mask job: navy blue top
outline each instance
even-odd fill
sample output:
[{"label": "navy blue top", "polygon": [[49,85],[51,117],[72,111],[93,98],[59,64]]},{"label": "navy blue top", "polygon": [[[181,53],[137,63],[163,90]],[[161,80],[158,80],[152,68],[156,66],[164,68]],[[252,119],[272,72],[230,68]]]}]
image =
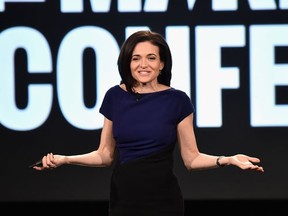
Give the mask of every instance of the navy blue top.
[{"label": "navy blue top", "polygon": [[191,100],[185,92],[172,88],[162,91],[157,92],[140,94],[136,95],[125,91],[118,85],[115,85],[106,92],[103,102],[100,108],[100,113],[113,122],[113,133],[119,155],[120,162],[123,163],[150,155],[170,145],[175,145],[177,140],[177,124],[194,111],[194,107]]}]

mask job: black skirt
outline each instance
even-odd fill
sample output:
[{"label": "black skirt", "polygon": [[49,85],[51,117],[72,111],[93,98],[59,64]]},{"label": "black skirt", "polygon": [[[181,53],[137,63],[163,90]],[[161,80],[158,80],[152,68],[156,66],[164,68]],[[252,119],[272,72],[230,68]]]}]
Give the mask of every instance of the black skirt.
[{"label": "black skirt", "polygon": [[182,193],[176,177],[173,172],[173,148],[169,147],[169,148],[145,158],[142,158],[135,161],[122,164],[116,164],[111,179],[110,203],[109,206],[109,216],[163,216],[161,215],[170,216],[184,216],[184,203]]}]

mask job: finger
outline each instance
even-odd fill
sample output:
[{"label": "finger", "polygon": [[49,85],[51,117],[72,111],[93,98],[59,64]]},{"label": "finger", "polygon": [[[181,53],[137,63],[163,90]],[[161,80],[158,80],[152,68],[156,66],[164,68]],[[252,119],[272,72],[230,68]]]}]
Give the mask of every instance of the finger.
[{"label": "finger", "polygon": [[[51,160],[51,153],[48,153],[47,155],[43,157],[42,162],[44,168],[50,168],[53,164]],[[53,161],[53,156],[52,159]]]},{"label": "finger", "polygon": [[33,169],[38,170],[40,171],[44,169],[43,167],[38,166],[34,166]]},{"label": "finger", "polygon": [[255,157],[248,157],[248,160],[253,163],[260,163],[260,159]]},{"label": "finger", "polygon": [[47,163],[48,155],[47,155],[43,157],[42,160],[42,167],[47,168],[48,167]]},{"label": "finger", "polygon": [[49,160],[52,161],[53,161],[54,157],[53,153],[48,153]]},{"label": "finger", "polygon": [[252,165],[250,169],[256,170],[261,172],[265,172],[264,171],[263,167],[257,165],[253,165],[253,167]]},{"label": "finger", "polygon": [[51,169],[53,169],[57,167],[57,165],[54,159],[55,159],[54,156],[54,154],[53,153],[49,153],[49,164],[48,164]]}]

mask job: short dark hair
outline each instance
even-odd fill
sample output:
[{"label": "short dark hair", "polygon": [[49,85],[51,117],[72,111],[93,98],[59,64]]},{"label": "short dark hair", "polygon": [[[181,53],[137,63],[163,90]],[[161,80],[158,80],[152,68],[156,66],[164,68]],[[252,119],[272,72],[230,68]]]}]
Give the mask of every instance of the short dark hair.
[{"label": "short dark hair", "polygon": [[121,76],[121,85],[123,82],[126,86],[127,91],[133,92],[133,88],[136,84],[136,80],[132,76],[130,67],[130,63],[132,58],[132,54],[135,47],[139,42],[143,42],[148,41],[159,48],[160,61],[164,62],[164,67],[158,77],[158,82],[165,85],[170,86],[170,84],[172,73],[171,74],[172,66],[172,57],[170,49],[166,41],[162,35],[156,32],[153,32],[149,30],[142,30],[136,32],[129,36],[123,44],[120,51],[117,63],[120,76]]}]

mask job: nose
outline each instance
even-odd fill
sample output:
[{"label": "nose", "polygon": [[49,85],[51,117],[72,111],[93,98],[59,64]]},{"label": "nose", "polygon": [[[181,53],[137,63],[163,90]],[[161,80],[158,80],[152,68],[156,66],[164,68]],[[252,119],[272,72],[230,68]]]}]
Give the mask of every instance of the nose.
[{"label": "nose", "polygon": [[140,62],[140,67],[142,68],[146,68],[147,67],[147,63],[145,59],[142,59]]}]

